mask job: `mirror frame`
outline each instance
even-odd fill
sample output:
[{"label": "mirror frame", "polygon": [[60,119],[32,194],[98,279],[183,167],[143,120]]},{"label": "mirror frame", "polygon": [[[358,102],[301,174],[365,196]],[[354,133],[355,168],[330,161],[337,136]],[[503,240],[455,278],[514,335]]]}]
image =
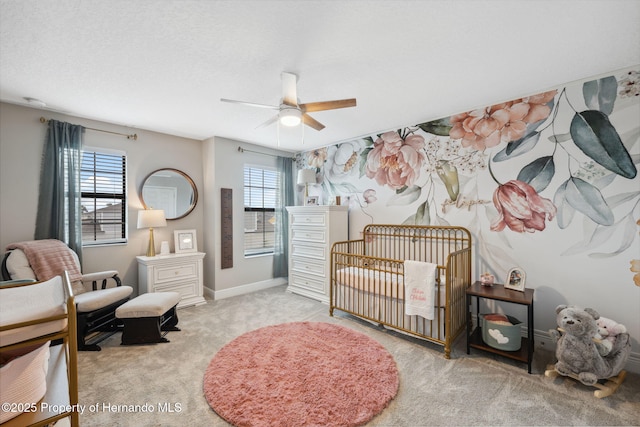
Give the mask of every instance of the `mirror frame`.
[{"label": "mirror frame", "polygon": [[162,168],[153,171],[146,176],[143,180],[139,195],[142,204],[145,209],[150,209],[144,201],[143,192],[145,185],[150,178],[155,174],[162,171],[168,171],[176,173],[182,176],[188,183],[191,187],[193,192],[193,199],[188,209],[182,214],[178,216],[171,218],[165,218],[168,220],[175,220],[180,219],[185,217],[192,212],[197,204],[198,198],[198,193],[197,188],[194,182],[189,175],[177,169],[173,168]]}]

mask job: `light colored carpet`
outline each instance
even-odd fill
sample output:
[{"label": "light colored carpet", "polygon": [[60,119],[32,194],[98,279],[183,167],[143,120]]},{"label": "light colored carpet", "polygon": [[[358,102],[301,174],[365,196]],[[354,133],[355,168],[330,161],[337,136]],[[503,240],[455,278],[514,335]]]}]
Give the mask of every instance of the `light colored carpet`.
[{"label": "light colored carpet", "polygon": [[395,361],[382,345],[366,335],[349,328],[324,322],[290,322],[264,327],[244,334],[227,344],[215,355],[204,374],[204,394],[211,407],[223,418],[239,427],[262,426],[282,427],[295,426],[318,426],[353,427],[362,425],[384,409],[398,391],[398,371]]},{"label": "light colored carpet", "polygon": [[142,346],[120,346],[120,333],[103,342],[101,352],[80,352],[79,357],[79,376],[80,404],[87,406],[80,418],[81,426],[229,426],[208,405],[203,393],[202,376],[212,358],[226,344],[242,334],[265,326],[298,321],[313,321],[335,323],[366,334],[383,345],[396,361],[400,377],[399,392],[386,409],[366,425],[371,426],[412,426],[589,425],[640,425],[640,375],[630,373],[615,395],[599,400],[593,396],[594,389],[565,378],[552,379],[544,377],[545,366],[555,360],[552,353],[536,349],[532,375],[527,374],[526,365],[476,350],[467,355],[464,336],[457,341],[450,360],[445,359],[441,347],[387,331],[345,315],[329,316],[327,305],[287,292],[280,287],[179,310],[181,332],[171,332],[167,336],[171,343]]}]

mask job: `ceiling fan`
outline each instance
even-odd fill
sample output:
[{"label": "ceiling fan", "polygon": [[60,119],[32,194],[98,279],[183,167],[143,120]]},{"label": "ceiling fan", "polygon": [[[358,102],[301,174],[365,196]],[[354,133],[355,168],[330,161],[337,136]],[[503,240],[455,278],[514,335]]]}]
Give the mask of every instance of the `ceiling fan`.
[{"label": "ceiling fan", "polygon": [[287,126],[296,126],[302,122],[306,125],[318,131],[322,130],[325,126],[307,114],[308,113],[356,106],[356,98],[299,104],[297,96],[297,78],[296,74],[285,72],[281,72],[282,86],[282,97],[280,105],[276,106],[233,100],[221,98],[221,101],[246,105],[256,107],[278,110],[278,114],[267,121],[258,127],[267,126],[279,120],[282,125]]}]

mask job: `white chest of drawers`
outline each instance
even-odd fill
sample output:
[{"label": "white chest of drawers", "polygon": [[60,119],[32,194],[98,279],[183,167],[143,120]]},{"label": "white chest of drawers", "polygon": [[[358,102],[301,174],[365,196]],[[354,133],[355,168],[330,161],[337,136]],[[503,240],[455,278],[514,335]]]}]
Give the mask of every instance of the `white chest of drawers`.
[{"label": "white chest of drawers", "polygon": [[203,259],[206,253],[194,252],[176,254],[160,255],[152,257],[142,256],[137,256],[138,266],[138,285],[140,294],[147,293],[169,291],[179,292],[182,297],[177,308],[193,305],[198,305],[206,303],[203,294]]},{"label": "white chest of drawers", "polygon": [[330,251],[334,242],[348,240],[348,206],[296,206],[287,208],[289,215],[289,283],[287,290],[291,292],[313,298],[325,303],[329,303],[330,269]]}]

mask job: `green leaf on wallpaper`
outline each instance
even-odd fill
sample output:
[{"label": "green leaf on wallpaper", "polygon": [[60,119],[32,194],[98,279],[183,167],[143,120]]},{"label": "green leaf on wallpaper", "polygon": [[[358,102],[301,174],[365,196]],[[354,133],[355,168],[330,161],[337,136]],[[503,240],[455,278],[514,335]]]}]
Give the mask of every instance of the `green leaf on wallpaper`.
[{"label": "green leaf on wallpaper", "polygon": [[561,255],[566,256],[572,256],[592,250],[606,242],[611,236],[611,227],[602,226],[592,223],[592,225],[585,227],[583,240],[576,243],[564,251]]},{"label": "green leaf on wallpaper", "polygon": [[640,192],[636,191],[634,192],[630,192],[622,193],[611,196],[607,198],[607,202],[610,207],[614,208],[624,203],[628,202],[637,198],[640,196]]},{"label": "green leaf on wallpaper", "polygon": [[587,110],[575,114],[570,126],[570,132],[574,142],[585,154],[598,163],[609,170],[619,175],[629,179],[635,178],[637,170],[628,152],[624,146],[618,133],[605,114],[599,111],[591,110]]},{"label": "green leaf on wallpaper", "polygon": [[556,207],[557,211],[556,217],[558,225],[561,229],[567,228],[570,224],[575,214],[575,210],[568,202],[566,198],[566,189],[569,179],[562,184],[558,188],[554,196],[553,203]]},{"label": "green leaf on wallpaper", "polygon": [[609,252],[591,253],[588,257],[599,259],[613,257],[625,251],[631,246],[635,239],[636,222],[631,214],[629,214],[622,220],[610,228],[612,235],[616,234],[621,236],[620,244],[616,250]]},{"label": "green leaf on wallpaper", "polygon": [[509,142],[506,147],[495,155],[493,159],[494,162],[504,161],[509,159],[526,153],[533,149],[536,145],[540,137],[540,133],[537,130],[516,141]]},{"label": "green leaf on wallpaper", "polygon": [[617,94],[617,88],[618,84],[616,79],[613,75],[608,77],[583,83],[583,95],[585,103],[590,110],[598,110],[607,115],[607,116],[611,114],[613,110]]},{"label": "green leaf on wallpaper", "polygon": [[421,193],[421,187],[414,185],[410,187],[405,187],[401,190],[397,190],[395,195],[389,198],[386,206],[405,206],[410,204],[416,201],[420,197]]},{"label": "green leaf on wallpaper", "polygon": [[527,183],[533,187],[538,193],[545,189],[549,184],[555,173],[555,167],[553,159],[553,155],[539,158],[525,166],[520,172],[517,177],[517,180]]},{"label": "green leaf on wallpaper", "polygon": [[452,128],[449,118],[440,119],[416,125],[425,132],[433,134],[439,136],[449,136],[449,133]]},{"label": "green leaf on wallpaper", "polygon": [[612,183],[618,175],[614,173],[607,173],[607,174],[592,181],[593,185],[600,190],[602,190]]},{"label": "green leaf on wallpaper", "polygon": [[403,225],[429,225],[431,220],[430,219],[429,206],[428,201],[426,201],[420,205],[416,211],[416,213],[408,217],[403,223]]},{"label": "green leaf on wallpaper", "polygon": [[596,187],[579,178],[571,177],[566,182],[565,200],[574,208],[587,216],[595,222],[601,225],[611,225],[615,222],[613,213],[600,192]]},{"label": "green leaf on wallpaper", "polygon": [[367,147],[361,152],[359,160],[359,178],[361,178],[366,175],[366,165],[368,157],[369,152],[374,148],[371,147]]},{"label": "green leaf on wallpaper", "polygon": [[556,143],[560,143],[565,142],[572,139],[571,135],[570,133],[566,133],[564,134],[557,134],[549,136],[548,139],[551,142]]},{"label": "green leaf on wallpaper", "polygon": [[437,210],[436,212],[435,225],[442,226],[448,226],[452,225],[451,223],[444,218],[437,214]]},{"label": "green leaf on wallpaper", "polygon": [[[634,243],[636,225],[632,214],[630,213],[616,223],[610,226],[595,225],[586,225],[584,232],[584,239],[576,243],[562,253],[563,256],[567,256],[590,252],[588,256],[597,259],[609,258],[617,255],[627,250]],[[593,252],[600,246],[607,244],[607,248],[611,246],[609,242],[619,242],[617,248],[608,252]]]}]

